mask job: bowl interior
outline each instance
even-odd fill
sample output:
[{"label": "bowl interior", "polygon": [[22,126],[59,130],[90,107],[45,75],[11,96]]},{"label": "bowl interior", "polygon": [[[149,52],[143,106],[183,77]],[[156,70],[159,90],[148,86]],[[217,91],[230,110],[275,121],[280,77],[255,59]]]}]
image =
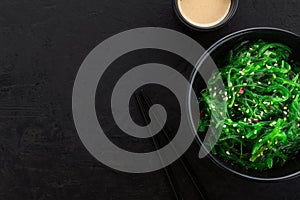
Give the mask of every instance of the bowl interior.
[{"label": "bowl interior", "polygon": [[[268,42],[278,42],[286,45],[292,48],[293,53],[293,57],[300,60],[300,37],[290,32],[278,29],[270,28],[254,28],[237,32],[226,37],[220,40],[216,43],[208,50],[208,54],[203,56],[200,60],[199,65],[196,67],[198,68],[209,63],[207,60],[209,54],[219,68],[222,66],[222,61],[229,51],[231,49],[236,45],[242,42],[247,41],[254,41],[260,39],[262,39]],[[263,171],[247,170],[239,166],[228,163],[209,153],[209,156],[214,162],[222,168],[235,174],[248,178],[256,180],[280,180],[289,178],[294,177],[299,174],[300,168],[300,153],[298,153],[295,159],[289,161],[282,167],[277,167]],[[206,88],[206,85],[200,75],[195,72],[191,79],[192,86],[198,97],[199,97],[202,90]],[[202,143],[202,139],[206,136],[199,133],[199,142]]]}]

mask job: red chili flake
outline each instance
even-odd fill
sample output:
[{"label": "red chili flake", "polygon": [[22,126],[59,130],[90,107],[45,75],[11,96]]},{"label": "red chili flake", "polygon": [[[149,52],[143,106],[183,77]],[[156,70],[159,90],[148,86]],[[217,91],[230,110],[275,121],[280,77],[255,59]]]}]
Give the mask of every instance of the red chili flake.
[{"label": "red chili flake", "polygon": [[256,123],[260,121],[257,119],[255,119],[251,122]]},{"label": "red chili flake", "polygon": [[205,113],[204,112],[200,112],[200,116],[202,119],[205,115]]},{"label": "red chili flake", "polygon": [[240,88],[238,92],[240,94],[244,94],[245,93],[245,89],[244,88]]}]

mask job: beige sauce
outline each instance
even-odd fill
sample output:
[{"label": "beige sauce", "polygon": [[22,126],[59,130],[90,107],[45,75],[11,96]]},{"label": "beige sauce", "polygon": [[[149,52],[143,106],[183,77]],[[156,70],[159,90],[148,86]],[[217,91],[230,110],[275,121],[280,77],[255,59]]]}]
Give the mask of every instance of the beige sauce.
[{"label": "beige sauce", "polygon": [[230,9],[231,4],[231,0],[178,0],[178,4],[179,10],[184,18],[189,22],[194,25],[202,27],[207,27],[215,25],[222,21],[227,15]]}]

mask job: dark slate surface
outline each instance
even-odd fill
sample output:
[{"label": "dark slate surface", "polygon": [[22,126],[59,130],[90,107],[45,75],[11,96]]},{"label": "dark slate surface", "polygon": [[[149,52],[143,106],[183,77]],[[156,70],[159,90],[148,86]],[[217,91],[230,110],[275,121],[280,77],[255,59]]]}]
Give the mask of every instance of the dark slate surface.
[{"label": "dark slate surface", "polygon": [[[163,171],[146,174],[135,175],[117,172],[106,167],[94,159],[85,149],[78,138],[73,122],[71,110],[71,95],[74,79],[80,64],[91,49],[108,37],[125,30],[140,27],[150,26],[171,28],[182,32],[190,36],[206,47],[227,34],[247,27],[264,26],[272,26],[286,29],[300,34],[300,2],[296,0],[241,0],[238,11],[230,24],[219,30],[209,33],[200,33],[186,29],[177,19],[172,11],[172,0],[8,0],[1,0],[0,5],[0,194],[0,200],[59,200],[63,199],[108,200],[148,200],[174,199]],[[187,153],[192,162],[204,186],[210,200],[233,199],[289,199],[300,199],[299,178],[285,182],[273,183],[257,183],[241,179],[226,173],[206,159],[197,160],[198,147],[194,145]],[[116,143],[139,150],[152,147],[146,142],[140,143],[124,136],[114,125],[105,120],[110,112],[103,106],[108,99],[103,100],[98,96],[97,111],[108,133]],[[136,63],[151,59],[159,61],[170,60],[152,53],[146,53],[150,57],[140,56]],[[161,88],[162,93],[153,93],[149,88],[149,92],[157,102],[163,94],[171,100],[170,94]],[[118,77],[120,61],[108,76]],[[188,181],[183,177],[180,184],[189,191]],[[192,192],[184,192],[189,200],[198,198]],[[134,104],[132,105],[136,120],[140,120]],[[188,74],[188,69],[179,67],[183,74]],[[122,59],[129,67],[130,59]],[[105,88],[99,89],[105,97]],[[171,120],[176,121],[176,114]],[[165,100],[164,104],[170,103]]]}]

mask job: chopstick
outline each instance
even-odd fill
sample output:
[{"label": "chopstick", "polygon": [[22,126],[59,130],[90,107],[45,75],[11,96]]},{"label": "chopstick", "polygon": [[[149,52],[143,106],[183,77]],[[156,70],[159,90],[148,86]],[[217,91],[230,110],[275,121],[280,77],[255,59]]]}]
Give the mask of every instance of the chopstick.
[{"label": "chopstick", "polygon": [[[206,200],[203,187],[197,177],[190,163],[186,157],[185,154],[178,159],[185,172],[188,176],[193,185],[197,192],[201,200]],[[149,123],[149,119],[147,114],[152,104],[152,103],[149,97],[141,91],[135,93],[135,97],[139,105],[139,107],[143,116],[144,120],[148,123]],[[176,199],[183,199],[179,192],[178,182],[173,178],[174,174],[172,169],[169,165],[168,167],[164,168],[168,179]],[[167,141],[168,143],[172,141],[171,140],[169,136],[170,130],[165,125],[162,131],[164,137]],[[159,140],[152,137],[152,139],[156,149],[157,149],[160,144]],[[152,113],[157,123],[161,121],[159,117],[156,113]],[[174,153],[177,153],[175,148],[173,145]]]},{"label": "chopstick", "polygon": [[[165,167],[164,170],[171,188],[174,196],[176,200],[181,200],[183,199],[181,195],[179,193],[179,187],[177,181],[173,178],[175,178],[175,175],[172,169],[168,167]],[[145,101],[144,103],[140,94],[135,93],[135,98],[139,106],[139,108],[142,114],[145,121],[145,122],[149,123],[150,121],[147,115],[146,116],[147,110],[145,103]],[[158,149],[160,145],[160,142],[152,137],[152,140],[156,149]],[[160,154],[158,153],[161,162],[163,162],[163,159],[162,159]],[[151,131],[150,129],[149,131]]]}]

